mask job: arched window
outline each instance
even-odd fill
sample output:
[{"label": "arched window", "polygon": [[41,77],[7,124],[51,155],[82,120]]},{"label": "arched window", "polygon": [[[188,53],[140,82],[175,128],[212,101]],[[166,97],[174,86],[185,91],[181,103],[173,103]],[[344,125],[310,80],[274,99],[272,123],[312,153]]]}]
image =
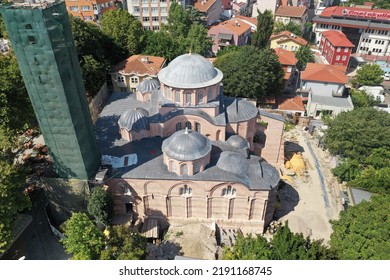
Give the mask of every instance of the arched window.
[{"label": "arched window", "polygon": [[191,129],[192,129],[192,126],[191,122],[186,122],[185,125],[186,128]]},{"label": "arched window", "polygon": [[201,124],[196,122],[195,125],[195,131],[199,132],[200,134],[201,132]]},{"label": "arched window", "polygon": [[180,195],[191,195],[192,193],[192,188],[191,188],[186,185],[183,186],[185,187],[180,188]]},{"label": "arched window", "polygon": [[181,123],[177,123],[176,126],[176,131],[178,131],[182,129],[182,124]]},{"label": "arched window", "polygon": [[230,185],[227,186],[227,187],[223,189],[222,194],[224,196],[234,196],[236,194],[236,190]]},{"label": "arched window", "polygon": [[191,99],[192,95],[190,91],[187,91],[185,94],[185,105],[191,105]]},{"label": "arched window", "polygon": [[207,99],[208,97],[208,102],[209,102],[213,99],[212,94],[212,88],[211,86],[208,90],[208,95]]},{"label": "arched window", "polygon": [[203,100],[204,96],[203,91],[198,91],[197,97],[198,97],[197,103],[199,104],[203,103]]},{"label": "arched window", "polygon": [[175,90],[175,101],[176,103],[180,103],[180,91],[179,90]]},{"label": "arched window", "polygon": [[180,172],[181,170],[180,174],[183,175],[188,175],[188,165],[186,164],[182,164],[180,167]]}]

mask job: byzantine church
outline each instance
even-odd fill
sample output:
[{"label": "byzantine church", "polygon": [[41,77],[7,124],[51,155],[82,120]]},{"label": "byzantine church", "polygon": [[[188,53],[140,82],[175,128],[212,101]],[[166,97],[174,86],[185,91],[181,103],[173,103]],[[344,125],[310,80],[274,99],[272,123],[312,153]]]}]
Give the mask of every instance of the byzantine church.
[{"label": "byzantine church", "polygon": [[114,222],[135,224],[141,221],[150,220],[158,221],[161,227],[174,223],[193,222],[214,223],[221,227],[239,228],[247,232],[262,233],[272,220],[275,206],[277,190],[280,179],[278,170],[254,152],[254,140],[260,115],[255,103],[249,100],[224,96],[222,83],[223,73],[214,67],[210,61],[197,54],[185,54],[178,57],[158,72],[157,78],[150,77],[142,80],[134,93],[113,93],[95,124],[95,129],[98,143],[103,160],[113,167],[112,174],[105,184],[113,196],[115,205],[115,217]]}]

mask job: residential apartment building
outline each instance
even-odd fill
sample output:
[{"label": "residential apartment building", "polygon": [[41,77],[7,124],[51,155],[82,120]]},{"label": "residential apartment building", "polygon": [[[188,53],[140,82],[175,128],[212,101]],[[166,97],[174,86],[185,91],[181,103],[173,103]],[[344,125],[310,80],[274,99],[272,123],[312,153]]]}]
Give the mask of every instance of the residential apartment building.
[{"label": "residential apartment building", "polygon": [[279,6],[275,13],[275,22],[280,22],[284,24],[288,24],[290,22],[294,22],[300,25],[301,27],[301,31],[304,33],[306,22],[307,24],[308,18],[308,10],[306,7],[302,6],[298,7],[290,6]]},{"label": "residential apartment building", "polygon": [[324,31],[331,30],[338,30],[344,33],[348,39],[354,46],[351,52],[363,55],[390,56],[390,10],[380,9],[373,9],[372,6],[358,7],[343,7],[335,6],[326,8],[321,14],[314,17],[313,20],[313,35],[315,42],[319,45],[321,41],[321,35]]},{"label": "residential apartment building", "polygon": [[273,34],[270,38],[270,47],[273,49],[280,48],[291,51],[297,51],[301,46],[305,46],[309,43],[306,40],[301,37],[296,35],[289,31],[284,31],[276,34]]},{"label": "residential apartment building", "polygon": [[293,92],[294,89],[295,91],[295,85],[294,81],[298,73],[297,73],[296,69],[296,65],[298,61],[296,58],[294,53],[290,51],[280,48],[276,48],[275,53],[278,57],[280,63],[281,63],[285,76],[284,74],[285,88],[285,92],[289,93]]},{"label": "residential apartment building", "polygon": [[[162,23],[167,25],[168,21],[169,9],[171,0],[127,0],[127,6],[128,12],[136,17],[142,24],[145,30],[159,30]],[[186,1],[182,1],[183,9],[185,6]]]},{"label": "residential apartment building", "polygon": [[74,17],[79,18],[86,21],[93,21],[95,22],[99,20],[104,12],[111,10],[116,9],[115,2],[117,1],[111,0],[65,0],[66,5],[68,12],[74,16]]},{"label": "residential apartment building", "polygon": [[199,10],[204,16],[204,19],[207,24],[207,25],[211,25],[214,23],[219,21],[221,16],[223,12],[223,7],[222,0],[197,0],[192,3],[192,4],[195,8]]},{"label": "residential apartment building", "polygon": [[324,64],[308,63],[305,70],[301,72],[300,88],[296,91],[298,95],[302,96],[302,101],[307,102],[306,111],[307,116],[316,118],[320,118],[325,114],[334,116],[343,111],[348,111],[353,109],[353,104],[345,85],[347,84],[348,78],[345,73],[345,67],[341,66],[329,65]]},{"label": "residential apartment building", "polygon": [[251,25],[242,20],[238,18],[235,18],[230,20],[222,22],[218,24],[211,27],[208,32],[208,36],[212,38],[213,43],[212,50],[215,54],[220,50],[226,47],[231,45],[242,46],[248,44],[250,38],[251,32]]},{"label": "residential apartment building", "polygon": [[[110,72],[114,90],[116,92],[131,92],[135,93],[138,87],[143,80],[156,78],[159,71],[164,67],[165,63],[165,58],[154,56],[134,55],[112,67],[111,72]],[[150,84],[153,86],[153,83]]]},{"label": "residential apartment building", "polygon": [[258,11],[262,13],[264,13],[265,10],[271,10],[274,15],[279,4],[279,0],[258,0],[254,3],[253,4],[252,13],[252,17],[257,17],[258,15]]},{"label": "residential apartment building", "polygon": [[349,62],[350,55],[354,46],[342,32],[337,30],[323,31],[319,49],[321,53],[329,64],[334,65],[339,65],[347,67]]}]

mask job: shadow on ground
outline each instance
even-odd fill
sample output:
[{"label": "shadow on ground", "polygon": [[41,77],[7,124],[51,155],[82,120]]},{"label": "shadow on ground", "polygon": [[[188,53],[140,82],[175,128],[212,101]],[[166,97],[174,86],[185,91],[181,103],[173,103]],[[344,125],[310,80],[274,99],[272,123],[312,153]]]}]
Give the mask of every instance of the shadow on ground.
[{"label": "shadow on ground", "polygon": [[298,203],[300,198],[298,193],[290,184],[283,182],[279,188],[277,198],[278,196],[278,205],[275,211],[274,215],[274,219],[277,220],[281,218],[294,210]]}]

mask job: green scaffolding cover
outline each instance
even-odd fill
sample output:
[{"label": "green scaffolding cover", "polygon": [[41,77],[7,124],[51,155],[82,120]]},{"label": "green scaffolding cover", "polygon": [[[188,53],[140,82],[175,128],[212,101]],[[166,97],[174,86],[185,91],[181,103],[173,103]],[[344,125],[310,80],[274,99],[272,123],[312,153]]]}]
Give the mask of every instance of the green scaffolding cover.
[{"label": "green scaffolding cover", "polygon": [[92,177],[100,165],[100,156],[96,142],[82,78],[81,71],[71,31],[67,10],[64,1],[57,1],[53,3],[23,5],[10,3],[0,6],[0,10],[11,42],[17,58],[22,75],[46,144],[49,148],[58,175],[62,178],[71,178],[88,179]]}]

